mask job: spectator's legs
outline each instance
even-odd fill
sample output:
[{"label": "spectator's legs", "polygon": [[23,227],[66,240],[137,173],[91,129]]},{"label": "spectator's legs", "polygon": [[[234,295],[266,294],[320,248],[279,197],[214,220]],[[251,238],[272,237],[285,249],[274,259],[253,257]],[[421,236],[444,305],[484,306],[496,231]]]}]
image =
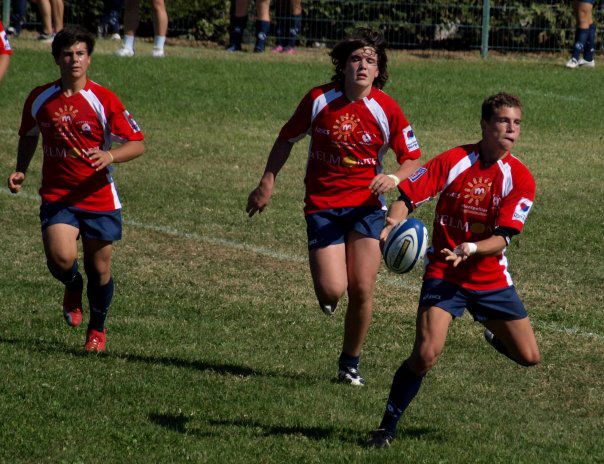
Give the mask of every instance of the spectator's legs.
[{"label": "spectator's legs", "polygon": [[139,0],[125,0],[124,25],[124,36],[123,47],[116,53],[121,56],[134,56],[134,49],[135,35],[139,24],[140,16],[140,7]]},{"label": "spectator's legs", "polygon": [[247,12],[249,4],[249,0],[233,0],[231,7],[230,30],[230,34],[229,45],[227,49],[229,51],[240,51],[244,31],[247,24]]},{"label": "spectator's legs", "polygon": [[168,17],[165,5],[164,0],[153,0],[154,24],[154,40],[153,57],[164,57],[164,48],[168,27]]},{"label": "spectator's legs", "polygon": [[267,37],[270,30],[270,18],[269,14],[270,0],[256,0],[256,9],[257,13],[256,22],[256,41],[254,49],[254,52],[264,52]]},{"label": "spectator's legs", "polygon": [[289,23],[288,36],[287,51],[293,51],[299,34],[301,30],[302,14],[301,0],[291,0],[291,20]]},{"label": "spectator's legs", "polygon": [[40,40],[44,40],[50,38],[52,35],[52,14],[50,0],[38,0],[38,6],[42,24],[42,34],[37,38]]},{"label": "spectator's legs", "polygon": [[51,14],[54,31],[52,32],[56,33],[63,29],[64,24],[63,19],[64,21],[64,4],[63,0],[50,0],[51,10],[52,14]]}]

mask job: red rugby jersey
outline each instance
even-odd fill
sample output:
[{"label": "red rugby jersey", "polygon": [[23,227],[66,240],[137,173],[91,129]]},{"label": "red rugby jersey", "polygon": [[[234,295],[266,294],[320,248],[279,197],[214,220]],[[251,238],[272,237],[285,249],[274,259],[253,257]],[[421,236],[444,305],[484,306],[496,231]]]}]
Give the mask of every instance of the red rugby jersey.
[{"label": "red rugby jersey", "polygon": [[12,50],[7,36],[5,32],[1,21],[0,22],[0,55],[4,54],[8,55],[12,54]]},{"label": "red rugby jersey", "polygon": [[25,102],[19,136],[42,134],[43,151],[42,184],[39,192],[44,202],[58,202],[91,211],[110,211],[122,208],[111,174],[111,166],[98,172],[93,168],[87,154],[90,149],[97,148],[109,150],[113,141],[121,143],[128,141],[140,141],[144,139],[141,130],[115,94],[89,79],[83,89],[69,98],[63,94],[60,80],[35,88]]},{"label": "red rugby jersey", "polygon": [[352,102],[347,99],[339,84],[330,83],[311,89],[304,97],[293,115],[281,130],[279,137],[295,143],[307,134],[311,136],[305,180],[306,189],[304,210],[306,214],[326,209],[363,206],[385,206],[385,198],[373,195],[368,187],[376,174],[382,171],[382,159],[388,148],[393,148],[399,164],[408,159],[418,159],[422,154],[412,129],[396,101],[385,93],[374,87],[366,98]]},{"label": "red rugby jersey", "polygon": [[528,168],[509,152],[503,159],[485,168],[479,157],[479,146],[475,144],[456,147],[441,154],[429,161],[411,176],[400,184],[399,188],[416,207],[440,193],[436,208],[432,236],[432,244],[427,253],[425,279],[442,279],[472,290],[486,290],[499,289],[514,285],[508,270],[508,263],[504,249],[501,254],[493,256],[472,256],[454,268],[439,251],[445,248],[453,249],[461,243],[479,241],[490,237],[497,227],[505,227],[521,232],[535,197],[535,182]]}]

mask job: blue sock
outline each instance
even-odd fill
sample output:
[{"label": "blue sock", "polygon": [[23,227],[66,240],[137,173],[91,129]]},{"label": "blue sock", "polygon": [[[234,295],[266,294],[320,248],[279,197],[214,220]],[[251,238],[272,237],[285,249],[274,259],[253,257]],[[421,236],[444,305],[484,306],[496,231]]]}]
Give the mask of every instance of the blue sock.
[{"label": "blue sock", "polygon": [[387,430],[394,438],[396,432],[396,427],[401,416],[407,407],[419,391],[424,376],[419,376],[409,369],[406,360],[398,369],[394,376],[384,415],[379,428]]},{"label": "blue sock", "polygon": [[247,16],[238,17],[233,15],[231,19],[230,41],[229,46],[233,46],[237,49],[240,49],[242,44],[243,34],[247,24],[248,17]]},{"label": "blue sock", "polygon": [[577,28],[575,35],[575,43],[573,49],[572,58],[579,59],[580,55],[583,51],[585,49],[585,45],[588,39],[589,33],[589,29],[583,29]]},{"label": "blue sock", "polygon": [[57,269],[47,260],[47,266],[49,270],[54,277],[65,285],[69,291],[81,291],[83,288],[83,280],[81,275],[78,270],[78,261],[75,259],[71,269],[67,271],[62,271]]},{"label": "blue sock", "polygon": [[301,29],[301,25],[302,17],[301,15],[295,15],[291,17],[292,22],[290,24],[289,32],[288,47],[294,48],[296,44],[297,39]]},{"label": "blue sock", "polygon": [[588,37],[585,44],[584,57],[585,61],[593,61],[596,42],[596,28],[595,24],[590,24],[589,30]]},{"label": "blue sock", "polygon": [[345,367],[350,367],[356,369],[358,369],[360,358],[359,356],[352,356],[347,354],[343,352],[341,352],[339,359],[339,366],[340,368]]},{"label": "blue sock", "polygon": [[90,308],[90,320],[88,328],[96,330],[100,332],[104,331],[104,326],[107,315],[112,299],[114,291],[114,285],[113,280],[111,277],[109,281],[105,286],[92,281],[97,279],[89,279],[87,287],[87,292]]},{"label": "blue sock", "polygon": [[257,20],[256,23],[256,43],[254,49],[255,52],[260,52],[264,51],[266,42],[270,29],[270,22]]}]

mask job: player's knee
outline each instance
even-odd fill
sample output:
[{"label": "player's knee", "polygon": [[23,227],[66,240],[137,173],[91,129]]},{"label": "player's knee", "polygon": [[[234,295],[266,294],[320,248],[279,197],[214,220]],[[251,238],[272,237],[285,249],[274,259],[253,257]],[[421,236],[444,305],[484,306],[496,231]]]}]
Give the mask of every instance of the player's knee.
[{"label": "player's knee", "polygon": [[63,281],[66,274],[70,274],[74,266],[75,260],[73,259],[62,257],[53,257],[53,259],[48,259],[46,263],[49,270],[52,276],[61,281]]},{"label": "player's knee", "polygon": [[441,352],[431,347],[425,347],[417,352],[412,354],[408,361],[408,364],[411,370],[418,375],[424,375],[436,364],[438,360]]},{"label": "player's knee", "polygon": [[527,367],[535,366],[540,363],[541,359],[540,353],[538,349],[531,349],[521,353],[520,359],[518,363],[524,366]]}]

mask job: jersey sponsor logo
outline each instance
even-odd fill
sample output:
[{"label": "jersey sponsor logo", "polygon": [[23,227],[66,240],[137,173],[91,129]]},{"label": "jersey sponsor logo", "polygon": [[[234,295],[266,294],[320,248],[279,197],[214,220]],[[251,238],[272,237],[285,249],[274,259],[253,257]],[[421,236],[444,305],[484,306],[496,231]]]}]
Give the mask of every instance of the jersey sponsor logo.
[{"label": "jersey sponsor logo", "polygon": [[5,31],[1,31],[3,32],[0,32],[0,40],[3,44],[3,46],[6,51],[10,51],[12,50],[10,44],[10,43],[6,35]]},{"label": "jersey sponsor logo", "polygon": [[532,207],[533,202],[529,199],[522,197],[517,204],[513,215],[513,219],[521,221],[523,225]]},{"label": "jersey sponsor logo", "polygon": [[88,123],[84,122],[81,126],[82,133],[83,132],[90,133],[91,131],[91,127]]},{"label": "jersey sponsor logo", "polygon": [[57,147],[55,146],[43,145],[43,151],[44,157],[51,158],[59,158],[64,159],[69,156],[74,158],[78,156],[72,148]]},{"label": "jersey sponsor logo", "polygon": [[470,230],[470,224],[467,222],[459,218],[444,214],[441,215],[437,214],[435,219],[437,223],[443,226],[458,229],[467,232]]},{"label": "jersey sponsor logo", "polygon": [[403,129],[402,133],[407,147],[409,151],[413,151],[414,150],[419,149],[419,144],[416,138],[413,130],[411,126],[409,125]]},{"label": "jersey sponsor logo", "polygon": [[75,119],[76,116],[79,111],[71,105],[64,105],[61,107],[54,113],[53,121],[56,129],[60,132],[65,129],[68,129],[69,127]]},{"label": "jersey sponsor logo", "polygon": [[319,134],[326,135],[330,135],[330,130],[328,129],[322,128],[317,126],[315,129],[315,132]]},{"label": "jersey sponsor logo", "polygon": [[124,110],[123,114],[134,132],[140,132],[141,130],[140,128],[130,113],[126,110]]},{"label": "jersey sponsor logo", "polygon": [[358,132],[361,136],[361,141],[358,143],[365,145],[369,145],[373,144],[375,139],[375,135],[369,132],[365,131]]},{"label": "jersey sponsor logo", "polygon": [[343,141],[348,141],[349,137],[353,134],[355,129],[358,125],[360,121],[356,115],[347,113],[340,116],[333,126],[333,133],[338,141],[345,140]]},{"label": "jersey sponsor logo", "polygon": [[490,190],[492,185],[492,181],[487,178],[479,177],[478,179],[474,178],[470,181],[469,181],[467,186],[464,190],[465,193],[464,198],[470,206],[473,204],[477,206],[483,201],[487,194]]},{"label": "jersey sponsor logo", "polygon": [[415,182],[420,178],[427,172],[427,168],[423,167],[419,167],[409,178],[410,182]]},{"label": "jersey sponsor logo", "polygon": [[377,165],[377,160],[372,158],[359,159],[352,156],[347,156],[342,159],[342,165],[347,167],[358,166],[373,166]]}]

